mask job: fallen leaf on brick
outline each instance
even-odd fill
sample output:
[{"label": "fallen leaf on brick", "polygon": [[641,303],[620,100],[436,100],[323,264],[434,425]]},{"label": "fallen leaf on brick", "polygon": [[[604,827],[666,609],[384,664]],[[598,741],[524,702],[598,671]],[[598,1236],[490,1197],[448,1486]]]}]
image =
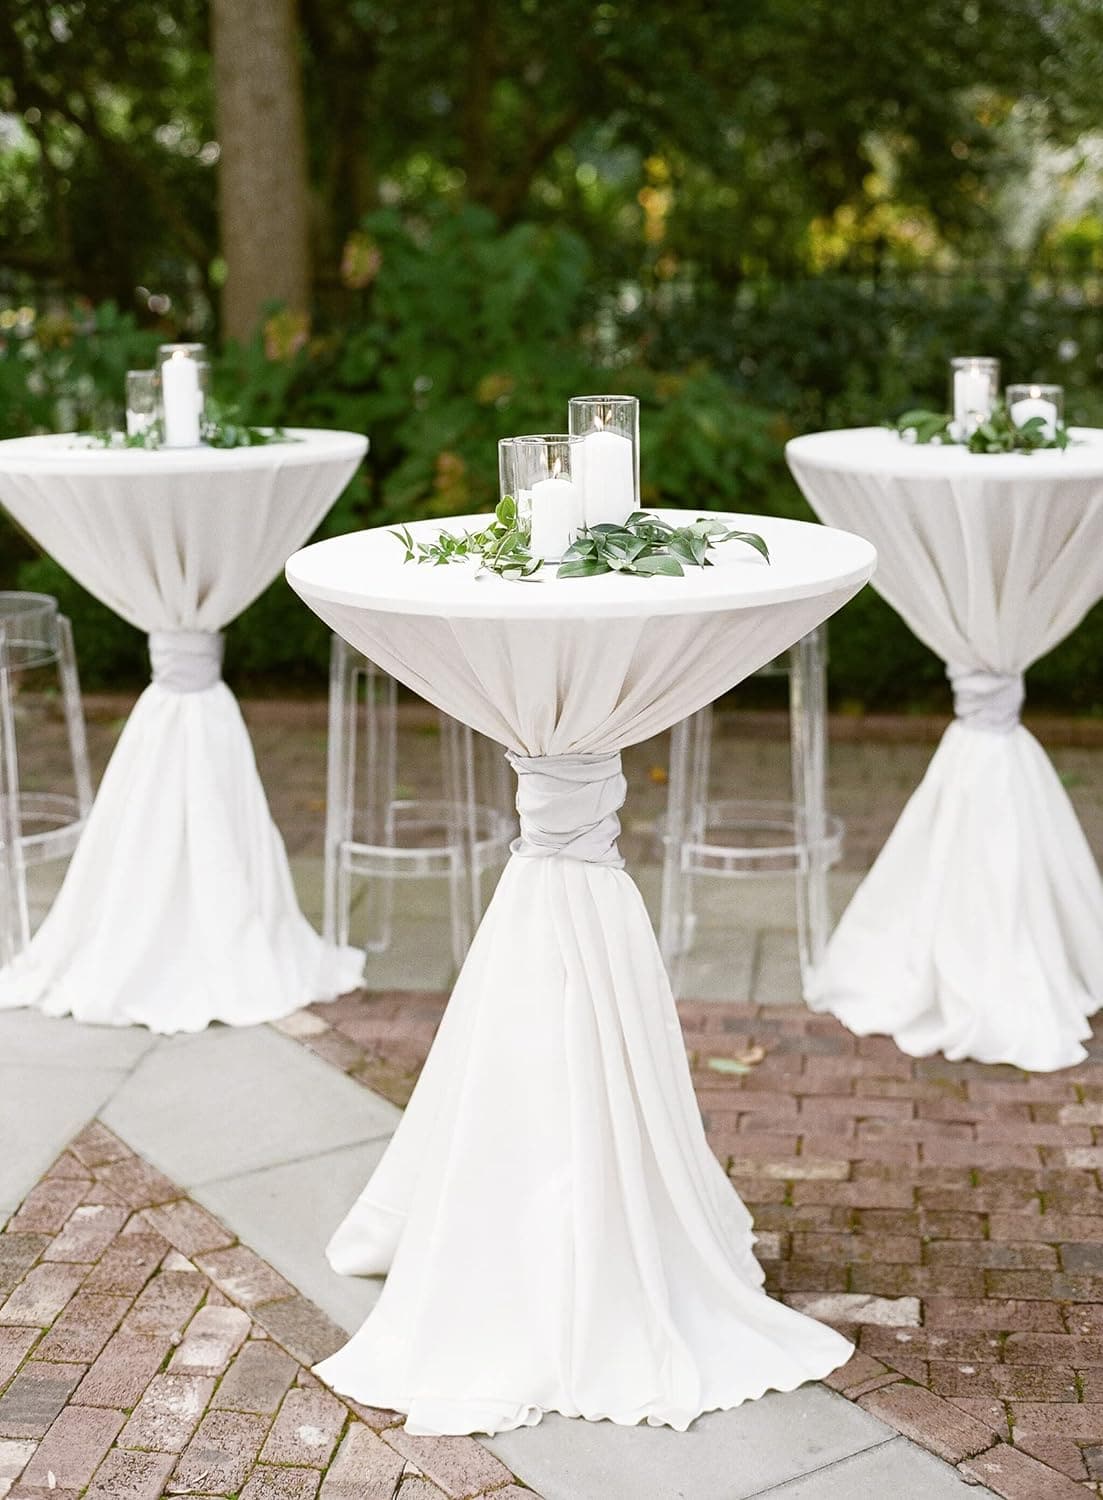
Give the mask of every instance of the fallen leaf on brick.
[{"label": "fallen leaf on brick", "polygon": [[754,1046],[733,1057],[708,1057],[705,1064],[710,1070],[725,1074],[746,1074],[756,1065],[762,1062],[766,1056],[765,1049],[760,1046]]}]

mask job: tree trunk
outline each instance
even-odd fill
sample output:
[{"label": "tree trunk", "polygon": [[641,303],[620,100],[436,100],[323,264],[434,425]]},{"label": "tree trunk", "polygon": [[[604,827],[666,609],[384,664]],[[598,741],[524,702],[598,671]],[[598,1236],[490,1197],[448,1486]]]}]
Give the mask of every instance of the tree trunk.
[{"label": "tree trunk", "polygon": [[310,284],[309,205],[303,100],[296,0],[212,0],[212,47],[215,77],[217,125],[221,151],[219,170],[220,239],[227,272],[222,298],[223,334],[244,341],[254,334],[267,303],[279,301],[295,312],[308,313]]}]

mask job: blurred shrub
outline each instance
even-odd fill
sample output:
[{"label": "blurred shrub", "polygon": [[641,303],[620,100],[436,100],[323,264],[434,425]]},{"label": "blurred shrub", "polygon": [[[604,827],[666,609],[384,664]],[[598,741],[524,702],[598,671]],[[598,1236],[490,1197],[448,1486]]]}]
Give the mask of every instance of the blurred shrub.
[{"label": "blurred shrub", "polygon": [[[878,421],[916,401],[942,402],[947,358],[970,349],[1002,356],[1008,376],[1060,379],[1067,387],[1072,421],[1103,421],[1095,385],[1103,360],[1098,290],[1037,288],[1024,281],[961,281],[932,277],[894,283],[835,278],[738,286],[673,288],[641,311],[606,306],[592,291],[587,251],[576,235],[555,226],[521,224],[502,232],[488,213],[471,208],[412,225],[389,211],[368,218],[347,253],[344,270],[357,315],[315,335],[276,309],[253,345],[225,349],[214,362],[215,393],[259,422],[343,427],[371,434],[370,455],[318,532],[325,535],[421,515],[452,515],[486,509],[496,496],[499,436],[564,428],[569,395],[611,387],[640,397],[644,503],[728,508],[805,517],[810,515],[783,462],[784,442],[798,431]],[[125,369],[151,362],[157,338],[108,307],[0,324],[0,434],[119,421]],[[941,666],[873,592],[866,589],[831,626],[831,681],[836,700],[856,706],[945,706],[948,698]],[[230,629],[227,669],[252,690],[322,689],[327,635],[279,579]],[[0,534],[0,581],[57,592],[74,619],[84,682],[91,688],[143,681],[144,642],[7,526]],[[1103,611],[1031,673],[1032,699],[1066,708],[1103,713]]]}]

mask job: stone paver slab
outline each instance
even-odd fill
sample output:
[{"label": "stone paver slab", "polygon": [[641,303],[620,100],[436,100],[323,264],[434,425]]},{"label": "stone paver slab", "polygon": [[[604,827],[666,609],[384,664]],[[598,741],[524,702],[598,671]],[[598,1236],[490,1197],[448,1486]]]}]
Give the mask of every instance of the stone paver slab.
[{"label": "stone paver slab", "polygon": [[[0,1205],[14,1206],[26,1196],[77,1132],[110,1098],[126,1076],[122,1071],[99,1068],[81,1070],[34,1067],[10,1062],[0,1048],[0,1139],[8,1146],[0,1156]],[[0,1017],[0,1022],[25,1012],[12,1012]]]},{"label": "stone paver slab", "polygon": [[366,1426],[356,1422],[350,1426],[324,1479],[319,1500],[393,1500],[399,1479],[405,1467],[405,1458]]},{"label": "stone paver slab", "polygon": [[888,1500],[892,1496],[902,1500],[980,1500],[991,1491],[967,1482],[957,1471],[902,1438],[898,1438],[805,1477],[761,1493],[760,1500]]},{"label": "stone paver slab", "polygon": [[116,1447],[107,1456],[96,1473],[92,1484],[85,1496],[85,1500],[159,1500],[164,1486],[176,1462],[175,1453],[133,1452]]},{"label": "stone paver slab", "polygon": [[130,1417],[120,1437],[121,1447],[177,1454],[183,1451],[196,1429],[211,1399],[215,1386],[215,1377],[165,1372],[154,1377]]},{"label": "stone paver slab", "polygon": [[176,1372],[206,1375],[220,1375],[249,1333],[251,1324],[247,1314],[235,1307],[206,1305],[199,1310],[188,1325],[184,1338],[173,1355],[169,1368]]},{"label": "stone paver slab", "polygon": [[127,1140],[141,1143],[141,1154],[184,1188],[393,1133],[399,1113],[309,1054],[297,1043],[267,1028],[213,1029],[196,1036],[165,1039],[147,1053],[103,1112],[104,1122]]},{"label": "stone paver slab", "polygon": [[114,1441],[125,1420],[123,1412],[97,1408],[70,1406],[58,1416],[40,1445],[22,1478],[22,1483],[28,1487],[82,1489],[89,1481]]},{"label": "stone paver slab", "polygon": [[266,1439],[261,1454],[261,1462],[279,1465],[300,1465],[323,1469],[329,1462],[348,1416],[347,1409],[324,1388],[313,1389],[296,1388],[289,1392]]},{"label": "stone paver slab", "polygon": [[625,1427],[546,1416],[540,1425],[482,1440],[515,1474],[547,1500],[686,1500],[747,1500],[775,1486],[888,1440],[893,1430],[837,1395],[820,1388],[808,1387],[785,1395],[773,1393],[732,1411],[707,1414],[683,1434],[662,1428]]},{"label": "stone paver slab", "polygon": [[84,1374],[84,1366],[31,1361],[24,1366],[0,1399],[0,1437],[15,1438],[42,1437],[65,1406]]},{"label": "stone paver slab", "polygon": [[350,1333],[360,1326],[378,1298],[382,1283],[379,1279],[337,1276],[324,1257],[326,1243],[359,1195],[383,1153],[386,1141],[372,1141],[333,1151],[308,1159],[197,1187],[194,1196],[306,1296]]},{"label": "stone paver slab", "polygon": [[300,1369],[296,1362],[270,1340],[251,1339],[240,1350],[218,1387],[213,1403],[216,1408],[250,1411],[259,1414],[274,1415]]}]

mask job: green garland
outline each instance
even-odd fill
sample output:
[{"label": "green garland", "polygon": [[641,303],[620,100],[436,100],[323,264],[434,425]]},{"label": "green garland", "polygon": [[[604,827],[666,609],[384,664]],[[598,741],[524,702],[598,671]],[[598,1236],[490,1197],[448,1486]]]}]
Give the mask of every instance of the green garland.
[{"label": "green garland", "polygon": [[989,417],[966,439],[955,436],[952,430],[953,418],[946,414],[920,409],[905,412],[898,420],[887,425],[903,437],[914,432],[913,441],[919,444],[962,446],[972,453],[983,454],[1029,453],[1049,449],[1065,450],[1070,441],[1067,431],[1063,426],[1058,427],[1054,438],[1047,435],[1043,418],[1035,415],[1019,426],[1013,422],[1004,402],[997,401]]},{"label": "green garland", "polygon": [[[768,545],[760,535],[731,529],[721,522],[703,517],[684,527],[675,527],[657,516],[641,511],[630,516],[623,526],[600,524],[583,530],[564,555],[555,575],[561,578],[591,577],[616,571],[640,577],[683,576],[685,566],[711,567],[710,548],[733,539],[749,545],[769,563]],[[391,532],[405,549],[405,561],[439,566],[476,559],[482,568],[514,581],[534,580],[544,561],[532,555],[527,536],[519,523],[514,498],[506,496],[498,503],[493,520],[482,530],[459,534],[442,531],[431,541],[419,542],[405,525]]]},{"label": "green garland", "polygon": [[[230,406],[223,407],[208,401],[206,414],[201,431],[202,445],[219,449],[262,446],[300,441],[289,436],[282,427],[262,428],[243,422],[237,407]],[[88,446],[118,449],[158,450],[163,447],[159,425],[155,424],[146,433],[131,435],[120,431],[102,430],[88,434]]]}]

